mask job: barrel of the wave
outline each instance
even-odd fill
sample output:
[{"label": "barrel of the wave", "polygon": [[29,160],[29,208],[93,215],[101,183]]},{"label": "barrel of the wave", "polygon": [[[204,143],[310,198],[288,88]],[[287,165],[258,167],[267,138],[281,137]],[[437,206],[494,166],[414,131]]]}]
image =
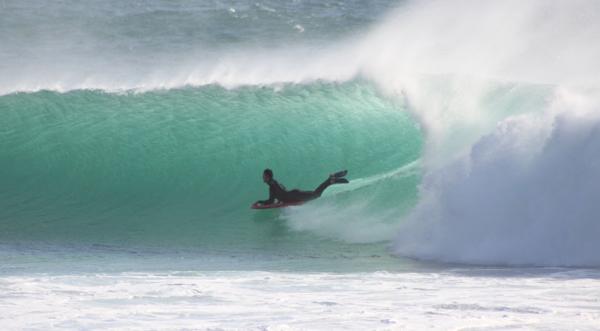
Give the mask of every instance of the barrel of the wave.
[{"label": "barrel of the wave", "polygon": [[[326,84],[290,85],[280,89],[251,87],[229,89],[213,86],[139,93],[112,93],[105,91],[80,90],[64,93],[49,92],[23,93],[0,96],[1,122],[0,167],[0,239],[143,246],[231,247],[230,243],[242,238],[238,246],[258,246],[269,235],[267,226],[253,224],[250,220],[278,217],[265,212],[263,217],[248,208],[249,202],[267,196],[267,187],[258,179],[266,164],[277,170],[279,176],[289,187],[312,188],[318,185],[331,170],[343,165],[362,177],[385,172],[417,157],[420,151],[420,134],[415,124],[405,112],[398,111],[394,103],[382,98],[372,86],[363,82],[352,82],[345,84]],[[288,243],[301,236],[290,231]],[[359,197],[350,195],[340,199],[344,203]],[[334,205],[340,203],[328,197],[326,201]],[[404,146],[399,152],[395,146]]]}]

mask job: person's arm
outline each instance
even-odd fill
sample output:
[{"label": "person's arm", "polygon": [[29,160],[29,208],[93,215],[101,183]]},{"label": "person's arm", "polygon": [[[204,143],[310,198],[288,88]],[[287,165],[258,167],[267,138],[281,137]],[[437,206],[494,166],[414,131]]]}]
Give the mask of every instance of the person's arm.
[{"label": "person's arm", "polygon": [[275,196],[273,187],[270,184],[269,187],[269,199],[267,200],[261,200],[257,201],[257,203],[264,204],[270,204],[274,203],[275,199]]}]

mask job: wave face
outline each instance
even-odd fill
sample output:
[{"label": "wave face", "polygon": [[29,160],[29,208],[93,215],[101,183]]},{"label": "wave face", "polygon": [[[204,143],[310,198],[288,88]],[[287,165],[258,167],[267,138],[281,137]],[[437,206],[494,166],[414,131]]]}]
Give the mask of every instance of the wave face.
[{"label": "wave face", "polygon": [[[2,189],[0,193],[0,232],[2,241],[73,242],[188,247],[231,248],[235,250],[259,249],[271,241],[286,242],[283,246],[305,245],[307,240],[320,241],[304,232],[288,231],[280,219],[288,216],[280,211],[258,212],[249,209],[251,202],[268,197],[268,189],[261,180],[262,170],[267,167],[274,169],[277,178],[289,188],[313,189],[333,171],[346,168],[357,182],[342,188],[328,190],[315,206],[353,206],[371,201],[371,206],[397,214],[396,200],[400,194],[405,201],[415,201],[418,173],[413,166],[399,172],[397,168],[412,162],[420,155],[421,138],[418,126],[406,113],[398,110],[401,105],[382,98],[371,85],[361,82],[352,82],[343,85],[319,84],[304,86],[286,86],[279,89],[250,87],[228,90],[215,86],[154,92],[115,94],[93,91],[18,93],[0,97],[0,111],[2,115],[0,151]],[[370,242],[390,239],[393,231],[376,236],[351,238],[350,242]],[[386,185],[375,185],[381,181],[373,176],[391,172],[392,179]],[[303,219],[323,218],[319,213]],[[325,221],[321,227],[334,226]]]},{"label": "wave face", "polygon": [[[310,243],[315,250],[340,248],[336,242],[369,243],[392,240],[395,253],[415,258],[477,264],[599,266],[598,186],[598,130],[600,103],[600,4],[596,1],[405,1],[397,4],[386,1],[255,3],[214,1],[196,5],[180,5],[156,0],[141,5],[106,2],[80,4],[68,1],[43,7],[10,2],[2,4],[9,24],[0,26],[0,85],[2,209],[0,213],[3,239],[144,243],[188,246],[265,248],[285,243],[291,252]],[[259,172],[270,166],[288,187],[311,188],[332,171],[347,167],[353,176],[351,185],[334,187],[310,208],[295,208],[275,213],[251,213],[246,206],[266,193]]]}]

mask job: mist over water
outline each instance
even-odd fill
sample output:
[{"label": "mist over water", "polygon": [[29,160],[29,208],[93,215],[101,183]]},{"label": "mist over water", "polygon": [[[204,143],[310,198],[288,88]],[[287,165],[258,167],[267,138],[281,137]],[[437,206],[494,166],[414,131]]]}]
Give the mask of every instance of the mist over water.
[{"label": "mist over water", "polygon": [[393,240],[394,251],[401,255],[425,259],[484,264],[567,265],[598,266],[598,215],[600,152],[598,144],[600,5],[595,1],[460,1],[296,2],[292,4],[229,2],[186,4],[157,1],[144,4],[93,2],[85,6],[71,2],[35,6],[6,1],[0,7],[7,18],[0,23],[0,102],[1,168],[3,208],[0,218],[5,238],[140,242],[224,245],[251,247],[273,234],[257,229],[246,206],[266,193],[258,175],[268,165],[288,187],[315,187],[329,172],[348,167],[354,187],[334,188],[324,198],[308,206],[259,217],[284,222],[294,244],[323,242],[334,251],[337,243],[369,243]]},{"label": "mist over water", "polygon": [[[402,224],[395,246],[399,254],[428,259],[481,264],[598,266],[600,262],[598,254],[599,212],[596,202],[600,196],[600,152],[597,148],[598,112],[600,108],[598,47],[600,32],[598,3],[591,1],[506,1],[501,3],[469,1],[440,2],[411,2],[373,32],[371,41],[379,42],[385,50],[377,52],[367,71],[389,94],[402,94],[425,130],[424,172],[418,204]],[[403,42],[393,43],[382,42],[392,35]]]},{"label": "mist over water", "polygon": [[[46,4],[25,4],[15,1],[4,1],[1,9],[5,17],[0,26],[0,38],[3,42],[3,49],[0,53],[0,93],[46,89],[60,91],[76,89],[100,89],[109,91],[130,90],[145,90],[214,84],[230,87],[335,78],[342,80],[352,78],[355,70],[340,60],[339,55],[346,51],[335,41],[350,35],[363,35],[366,27],[381,17],[392,5],[393,1],[296,1],[288,3],[269,1],[249,3],[245,1],[227,1],[177,2],[157,0],[142,3],[91,1],[84,4],[74,1]],[[328,47],[336,51],[329,58],[323,54]]]}]

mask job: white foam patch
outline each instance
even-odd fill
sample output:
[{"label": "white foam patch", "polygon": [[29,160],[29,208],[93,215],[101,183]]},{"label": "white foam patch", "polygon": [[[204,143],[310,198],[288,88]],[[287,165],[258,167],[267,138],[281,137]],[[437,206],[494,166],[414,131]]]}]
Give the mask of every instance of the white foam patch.
[{"label": "white foam patch", "polygon": [[417,159],[396,169],[383,173],[367,177],[354,179],[353,177],[348,184],[340,185],[334,185],[328,188],[323,194],[324,197],[336,195],[338,194],[351,192],[371,186],[376,185],[382,181],[406,177],[415,176],[419,174],[421,164],[421,160]]},{"label": "white foam patch", "polygon": [[396,242],[396,249],[400,254],[424,258],[457,262],[497,264],[566,265],[600,266],[600,240],[599,205],[600,190],[600,102],[592,95],[574,95],[563,90],[558,92],[554,103],[547,112],[512,117],[500,122],[492,133],[483,137],[461,158],[447,166],[428,172],[423,179],[420,203],[403,225]]},{"label": "white foam patch", "polygon": [[247,272],[218,272],[204,273],[190,272],[4,276],[0,278],[0,322],[5,330],[37,329],[68,330],[78,329],[127,330],[176,330],[193,328],[199,330],[334,330],[372,330],[423,329],[443,330],[471,328],[492,329],[564,329],[595,330],[600,323],[600,283],[597,271],[560,271],[537,275],[520,274],[496,275],[493,270],[469,275],[460,271],[444,273],[387,273],[383,272],[350,274]]},{"label": "white foam patch", "polygon": [[399,226],[396,220],[395,214],[390,210],[386,216],[386,212],[378,213],[369,210],[369,203],[356,203],[351,206],[342,208],[338,205],[314,202],[309,206],[290,208],[284,212],[283,217],[287,220],[287,224],[295,231],[309,231],[326,238],[341,240],[353,243],[370,243],[390,240],[397,231]]}]

